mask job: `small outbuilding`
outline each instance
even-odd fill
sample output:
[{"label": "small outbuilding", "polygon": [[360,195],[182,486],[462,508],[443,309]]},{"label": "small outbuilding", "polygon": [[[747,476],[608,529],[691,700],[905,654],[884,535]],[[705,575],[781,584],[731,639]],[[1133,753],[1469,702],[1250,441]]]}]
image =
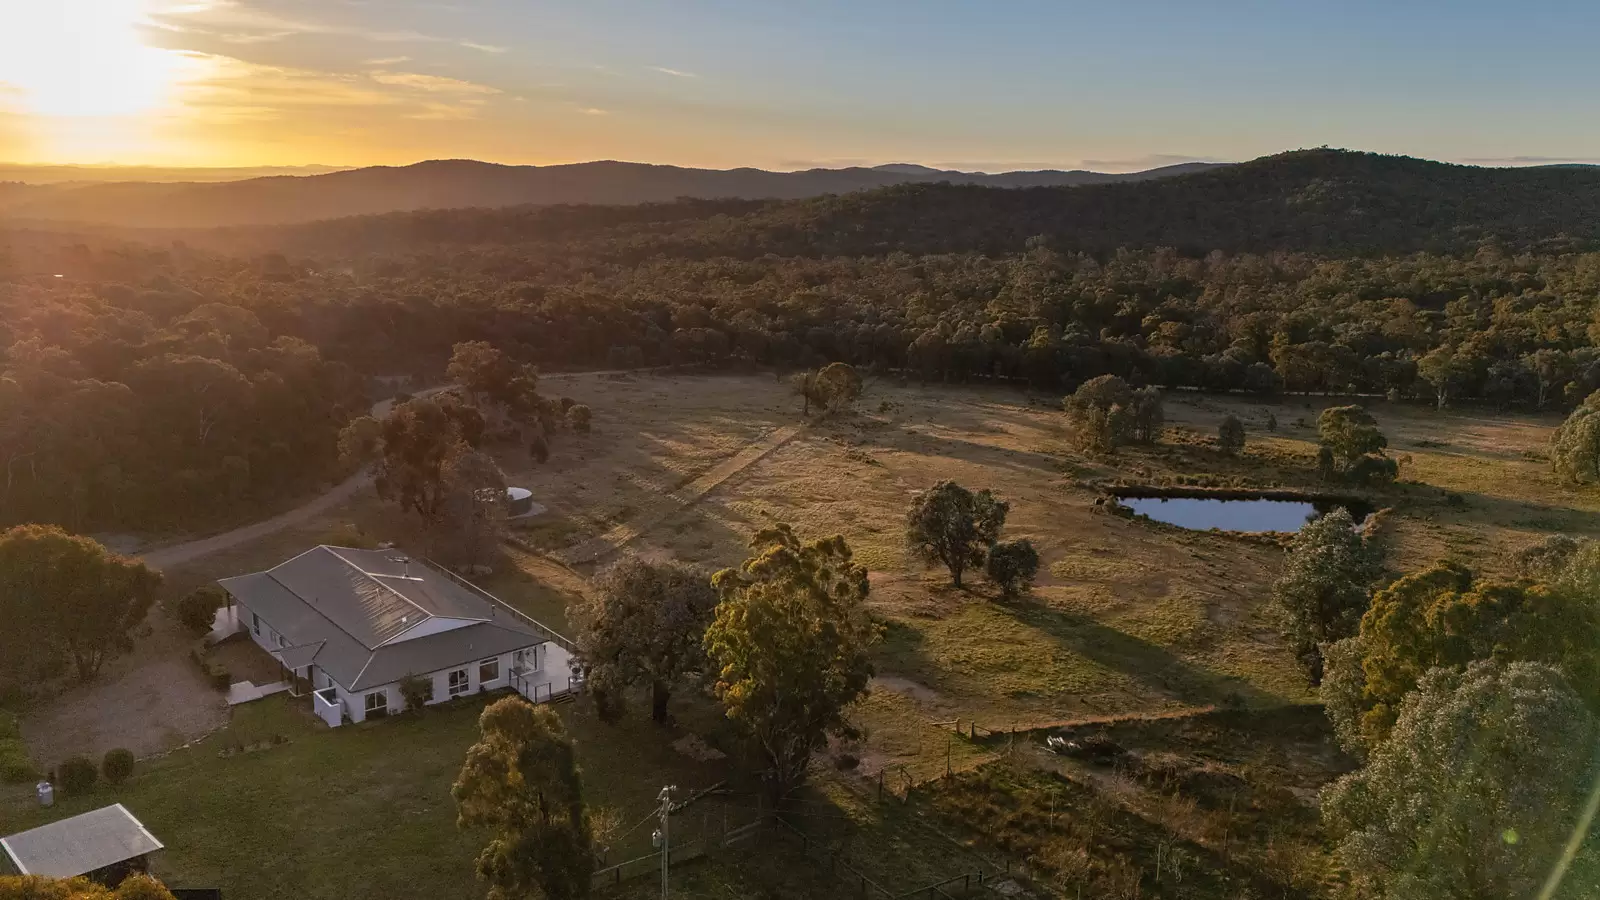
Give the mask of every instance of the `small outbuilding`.
[{"label": "small outbuilding", "polygon": [[118,803],[5,837],[0,839],[0,847],[19,874],[58,878],[86,877],[113,888],[130,875],[149,872],[149,855],[164,847],[122,804]]}]

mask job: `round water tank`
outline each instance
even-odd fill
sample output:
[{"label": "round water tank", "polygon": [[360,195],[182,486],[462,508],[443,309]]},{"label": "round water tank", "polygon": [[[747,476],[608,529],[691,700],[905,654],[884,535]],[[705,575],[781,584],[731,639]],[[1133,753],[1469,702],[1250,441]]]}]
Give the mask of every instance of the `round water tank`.
[{"label": "round water tank", "polygon": [[517,487],[508,487],[507,492],[508,505],[507,514],[511,516],[525,515],[532,509],[532,492],[528,489]]}]

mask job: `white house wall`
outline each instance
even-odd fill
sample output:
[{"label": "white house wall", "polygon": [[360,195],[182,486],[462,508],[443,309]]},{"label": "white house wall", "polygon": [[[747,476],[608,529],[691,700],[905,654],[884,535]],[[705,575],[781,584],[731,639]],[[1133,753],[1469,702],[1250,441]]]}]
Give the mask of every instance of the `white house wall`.
[{"label": "white house wall", "polygon": [[[491,658],[478,659],[464,665],[441,670],[423,675],[433,682],[433,698],[428,705],[440,703],[452,699],[448,692],[448,681],[449,673],[463,668],[467,670],[468,682],[467,691],[457,696],[469,696],[483,690],[496,690],[510,686],[510,670],[514,653],[506,653],[493,658],[499,661],[497,678],[482,682],[479,677],[479,665]],[[366,714],[366,695],[382,691],[386,694],[388,713],[393,714],[403,711],[404,701],[399,682],[392,682],[358,692],[348,692],[341,686],[335,685],[337,692],[352,720],[356,722],[364,721]]]}]

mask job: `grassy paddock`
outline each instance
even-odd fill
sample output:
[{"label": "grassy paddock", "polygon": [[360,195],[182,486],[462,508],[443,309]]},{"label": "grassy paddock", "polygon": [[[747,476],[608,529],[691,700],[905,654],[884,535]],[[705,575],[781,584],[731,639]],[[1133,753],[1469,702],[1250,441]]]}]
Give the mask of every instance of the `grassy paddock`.
[{"label": "grassy paddock", "polygon": [[[64,798],[54,809],[38,809],[20,794],[0,808],[0,833],[10,833],[113,802],[122,802],[168,846],[156,859],[156,872],[175,886],[217,886],[230,896],[290,896],[304,898],[469,898],[483,895],[472,866],[482,838],[457,831],[450,788],[477,733],[477,717],[485,701],[477,698],[369,723],[328,730],[297,702],[281,695],[237,708],[230,726],[193,747],[142,763],[133,779],[119,788],[100,787],[88,797]],[[653,806],[660,784],[670,781],[689,791],[724,779],[724,765],[698,762],[671,749],[664,734],[642,721],[604,727],[575,704],[558,707],[578,745],[592,808],[610,810],[631,825]],[[648,853],[648,826],[617,843],[614,856]]]}]

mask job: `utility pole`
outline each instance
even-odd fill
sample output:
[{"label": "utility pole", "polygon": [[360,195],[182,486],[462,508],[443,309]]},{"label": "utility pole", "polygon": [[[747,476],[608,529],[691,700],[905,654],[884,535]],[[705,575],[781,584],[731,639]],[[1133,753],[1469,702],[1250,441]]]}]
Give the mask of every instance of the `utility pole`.
[{"label": "utility pole", "polygon": [[669,820],[672,809],[672,794],[676,789],[676,785],[669,785],[662,788],[658,796],[661,805],[659,812],[661,827],[655,833],[653,842],[661,848],[661,874],[662,900],[668,900],[669,890],[669,869],[670,847]]}]

